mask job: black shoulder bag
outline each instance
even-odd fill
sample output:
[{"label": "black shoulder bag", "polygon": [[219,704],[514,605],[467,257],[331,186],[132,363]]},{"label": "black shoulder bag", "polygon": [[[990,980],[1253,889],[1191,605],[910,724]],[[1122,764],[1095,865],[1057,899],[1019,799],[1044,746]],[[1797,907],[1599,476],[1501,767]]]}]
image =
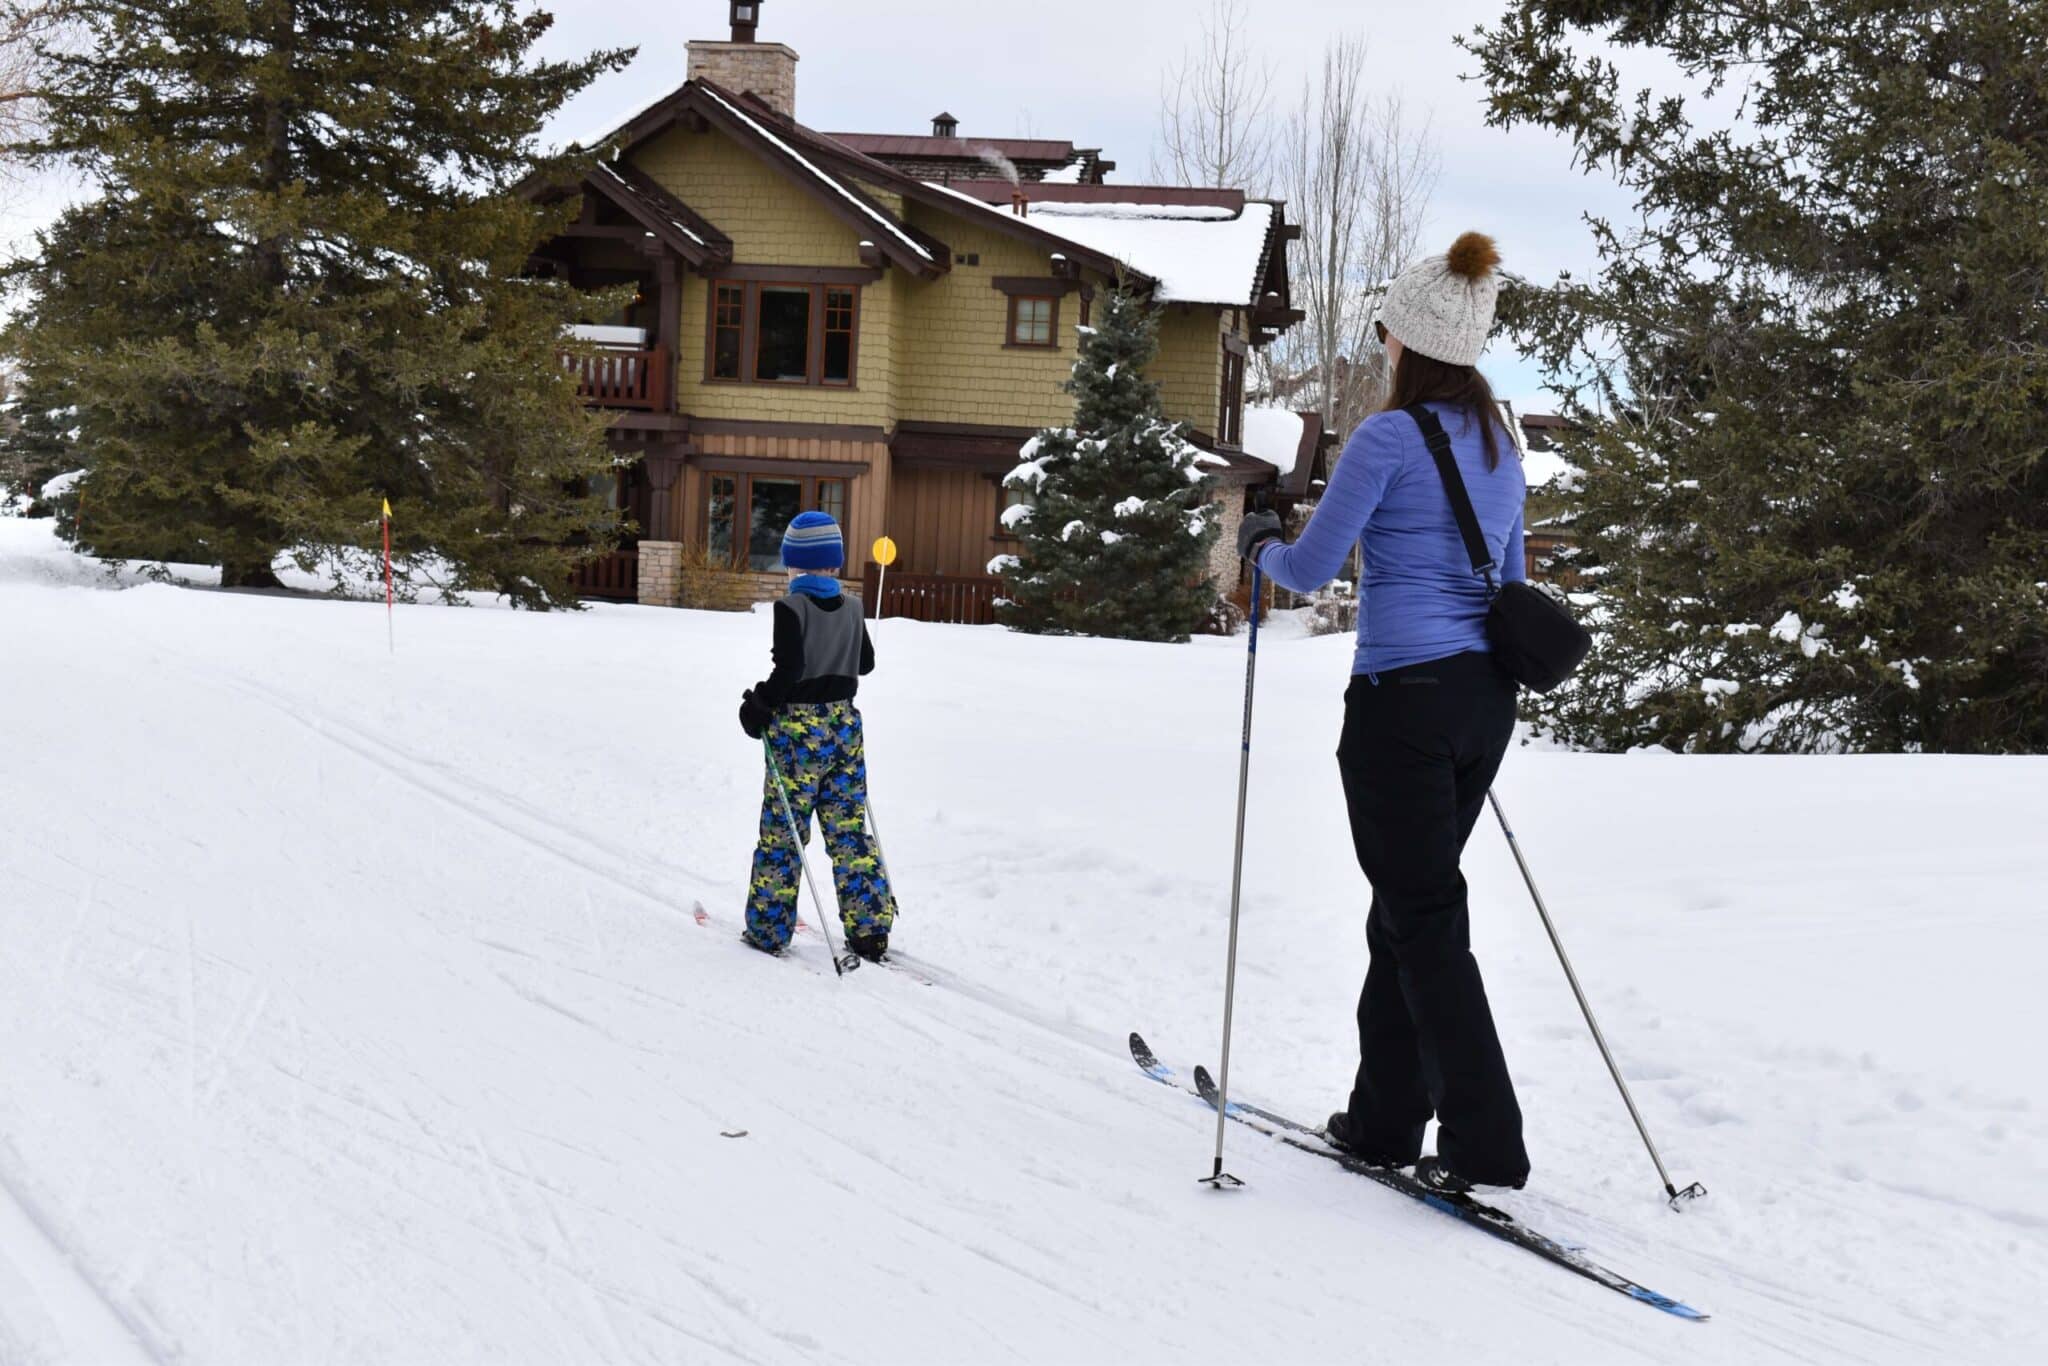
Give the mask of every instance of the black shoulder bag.
[{"label": "black shoulder bag", "polygon": [[1549,692],[1570,677],[1582,664],[1592,645],[1591,635],[1555,597],[1522,581],[1500,582],[1447,434],[1435,414],[1419,403],[1403,409],[1416,422],[1435,461],[1475,573],[1485,577],[1490,595],[1486,631],[1497,661],[1518,682],[1539,692]]}]

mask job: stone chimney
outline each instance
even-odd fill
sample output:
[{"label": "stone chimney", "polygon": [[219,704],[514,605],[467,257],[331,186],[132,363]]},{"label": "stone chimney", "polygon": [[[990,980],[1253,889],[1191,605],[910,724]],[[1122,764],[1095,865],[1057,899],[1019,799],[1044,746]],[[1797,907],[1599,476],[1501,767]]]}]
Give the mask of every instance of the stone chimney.
[{"label": "stone chimney", "polygon": [[695,40],[688,43],[688,79],[705,79],[738,93],[752,93],[785,116],[794,119],[798,53],[783,44],[757,42],[755,36],[761,2],[745,3],[732,3],[732,37],[730,41]]}]

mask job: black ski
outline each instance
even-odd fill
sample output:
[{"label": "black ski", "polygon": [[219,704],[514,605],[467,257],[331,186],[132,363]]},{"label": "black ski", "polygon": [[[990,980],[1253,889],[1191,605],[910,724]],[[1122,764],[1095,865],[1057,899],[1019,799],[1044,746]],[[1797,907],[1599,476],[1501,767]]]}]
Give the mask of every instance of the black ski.
[{"label": "black ski", "polygon": [[[1268,1111],[1232,1101],[1226,1111],[1228,1117],[1300,1151],[1316,1155],[1387,1188],[1407,1196],[1607,1288],[1678,1317],[1701,1323],[1711,1316],[1639,1284],[1590,1260],[1586,1256],[1526,1227],[1505,1212],[1467,1196],[1437,1192],[1400,1171],[1377,1167],[1329,1147],[1318,1129]],[[1134,1060],[1154,1081],[1189,1092],[1213,1110],[1220,1097],[1206,1069],[1197,1068],[1194,1087],[1186,1086],[1172,1069],[1159,1061],[1140,1035],[1132,1033],[1129,1043]]]}]

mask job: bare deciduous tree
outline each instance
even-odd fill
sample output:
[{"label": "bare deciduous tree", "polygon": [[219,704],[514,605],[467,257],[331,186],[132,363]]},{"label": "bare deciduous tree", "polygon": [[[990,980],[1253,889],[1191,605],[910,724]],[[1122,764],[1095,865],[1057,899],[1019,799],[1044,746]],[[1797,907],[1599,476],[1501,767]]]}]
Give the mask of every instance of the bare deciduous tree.
[{"label": "bare deciduous tree", "polygon": [[1202,22],[1201,43],[1164,74],[1162,82],[1160,144],[1154,155],[1154,177],[1190,186],[1245,189],[1260,194],[1267,188],[1271,141],[1269,121],[1274,68],[1255,53],[1248,39],[1249,16],[1244,0],[1213,0],[1209,15]]},{"label": "bare deciduous tree", "polygon": [[32,3],[13,0],[0,4],[0,180],[12,181],[18,165],[13,149],[33,137],[40,127],[42,86],[45,72],[42,52],[68,35],[78,0],[38,0]]},{"label": "bare deciduous tree", "polygon": [[1279,147],[1277,178],[1302,233],[1292,262],[1296,301],[1307,319],[1267,352],[1262,386],[1270,397],[1322,413],[1329,430],[1345,435],[1383,401],[1390,375],[1371,323],[1382,285],[1417,253],[1423,219],[1442,161],[1426,119],[1416,126],[1397,93],[1370,94],[1366,87],[1367,46],[1362,36],[1346,35],[1329,43],[1319,74],[1305,81],[1299,104],[1288,116]]}]

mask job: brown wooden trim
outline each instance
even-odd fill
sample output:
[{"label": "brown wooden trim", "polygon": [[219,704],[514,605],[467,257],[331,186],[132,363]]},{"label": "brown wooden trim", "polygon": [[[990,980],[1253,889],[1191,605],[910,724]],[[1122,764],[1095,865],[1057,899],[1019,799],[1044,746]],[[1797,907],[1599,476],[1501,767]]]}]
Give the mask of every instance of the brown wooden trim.
[{"label": "brown wooden trim", "polygon": [[755,282],[796,285],[801,284],[862,285],[874,283],[884,277],[884,270],[855,267],[799,267],[735,264],[719,268],[717,274],[720,279],[737,282]]},{"label": "brown wooden trim", "polygon": [[1019,464],[1021,446],[1035,435],[1038,429],[927,423],[899,423],[891,448],[897,469],[918,467],[975,470],[997,478]]},{"label": "brown wooden trim", "polygon": [[617,435],[629,432],[678,435],[686,431],[686,420],[676,414],[664,412],[639,412],[627,411],[619,413],[608,430],[609,434]]},{"label": "brown wooden trim", "polygon": [[993,277],[990,282],[993,288],[1008,295],[1019,296],[1059,298],[1080,288],[1079,282],[1071,279],[1051,277]]},{"label": "brown wooden trim", "polygon": [[[1046,295],[1023,293],[1010,293],[1007,297],[1007,316],[1004,346],[1011,349],[1026,349],[1040,351],[1056,351],[1062,348],[1060,317],[1063,292]],[[1021,301],[1045,301],[1051,304],[1049,331],[1047,343],[1017,341],[1018,307]]]},{"label": "brown wooden trim", "polygon": [[812,459],[778,459],[771,457],[729,456],[711,452],[695,451],[686,458],[686,463],[706,473],[744,473],[753,474],[776,473],[795,478],[817,478],[848,479],[869,473],[873,467],[870,461],[829,462]]},{"label": "brown wooden trim", "polygon": [[1033,427],[936,422],[920,420],[903,420],[898,423],[895,430],[899,435],[943,437],[1027,440],[1041,429]]},{"label": "brown wooden trim", "polygon": [[687,428],[693,433],[708,435],[754,436],[833,440],[886,444],[889,435],[883,428],[863,425],[703,418],[690,417]]}]

